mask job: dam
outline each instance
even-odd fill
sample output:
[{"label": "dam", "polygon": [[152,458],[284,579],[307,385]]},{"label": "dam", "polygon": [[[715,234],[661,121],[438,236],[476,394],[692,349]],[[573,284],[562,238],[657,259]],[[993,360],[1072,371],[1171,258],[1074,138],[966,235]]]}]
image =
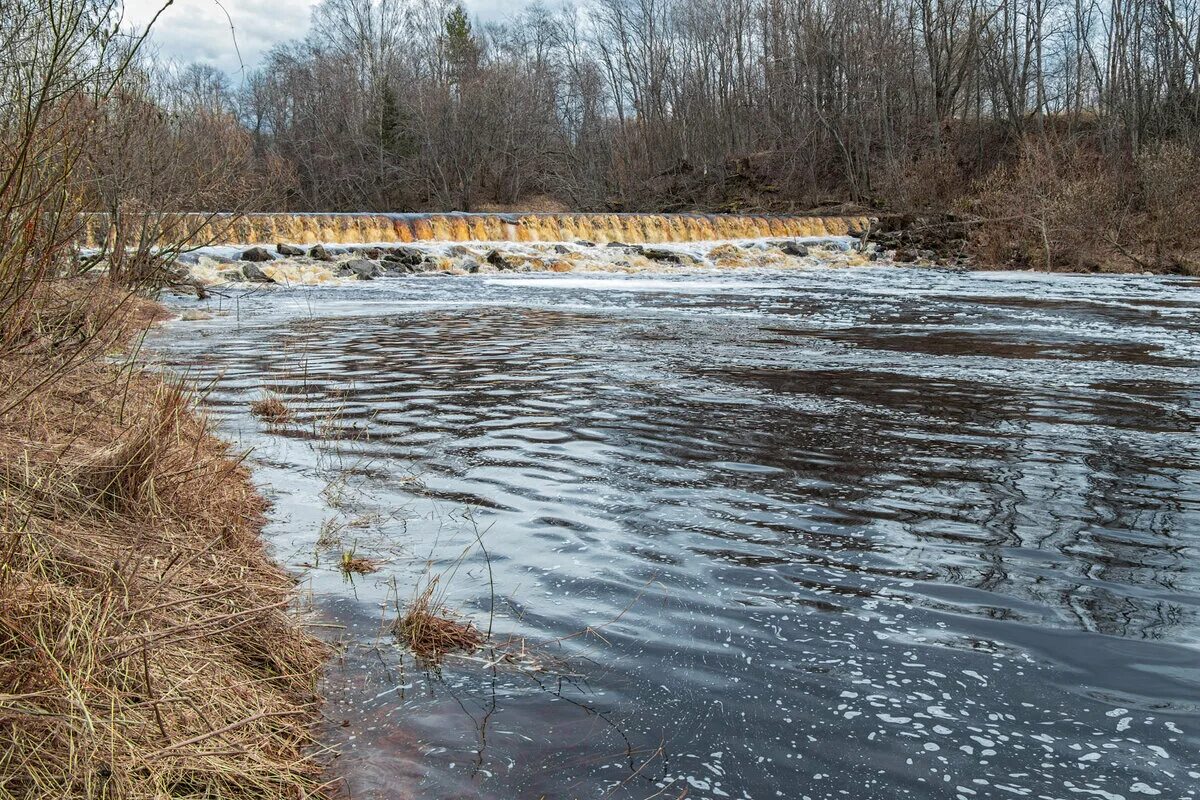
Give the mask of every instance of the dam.
[{"label": "dam", "polygon": [[[257,213],[242,215],[215,213],[183,213],[160,219],[156,224],[163,240],[186,240],[192,245],[288,243],[345,245],[426,242],[588,242],[598,244],[616,242],[654,244],[768,238],[856,236],[869,228],[872,219],[864,216],[763,215],[734,214],[548,213]],[[83,220],[82,243],[87,248],[114,244],[115,234],[108,214],[96,212]]]}]

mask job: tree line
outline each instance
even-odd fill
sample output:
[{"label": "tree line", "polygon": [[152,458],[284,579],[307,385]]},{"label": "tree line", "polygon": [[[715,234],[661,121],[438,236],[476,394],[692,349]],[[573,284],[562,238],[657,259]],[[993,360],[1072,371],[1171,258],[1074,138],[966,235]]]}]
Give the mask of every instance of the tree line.
[{"label": "tree line", "polygon": [[950,180],[982,174],[1033,137],[1086,142],[1107,158],[1133,159],[1165,140],[1195,144],[1200,136],[1200,4],[1195,0],[588,0],[574,8],[531,5],[504,23],[473,26],[460,7],[447,0],[326,0],[315,9],[309,36],[279,47],[235,89],[225,88],[215,74],[214,92],[253,134],[256,148],[289,162],[296,174],[289,200],[298,208],[427,207],[468,209],[482,203],[515,203],[541,193],[576,208],[664,209],[737,204],[811,204],[831,197],[875,204],[896,200],[897,187],[930,170]]},{"label": "tree line", "polygon": [[261,62],[233,78],[205,65],[168,66],[144,57],[128,71],[121,92],[92,113],[104,122],[85,191],[103,208],[120,203],[202,210],[223,206],[290,211],[561,209],[588,211],[807,211],[847,206],[905,212],[952,212],[963,221],[970,247],[989,260],[1093,268],[1118,258],[1128,267],[1191,269],[1189,246],[1176,222],[1200,211],[1200,0],[591,0],[555,7],[535,2],[501,22],[474,22],[454,0],[325,0],[315,7],[308,35],[275,47]]}]

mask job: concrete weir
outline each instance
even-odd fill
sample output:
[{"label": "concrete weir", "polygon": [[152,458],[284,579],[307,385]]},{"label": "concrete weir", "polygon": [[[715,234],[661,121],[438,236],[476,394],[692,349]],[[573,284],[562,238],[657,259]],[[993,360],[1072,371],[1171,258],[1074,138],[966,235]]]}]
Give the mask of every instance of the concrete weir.
[{"label": "concrete weir", "polygon": [[[431,241],[592,242],[661,243],[763,238],[855,235],[869,227],[870,218],[862,216],[743,215],[735,214],[463,213],[393,214],[355,213],[259,213],[240,216],[194,213],[177,215],[163,226],[165,238],[189,238],[193,244],[260,244],[284,242],[300,244],[363,244]],[[113,239],[108,215],[96,213],[86,219],[85,246],[97,247]]]}]

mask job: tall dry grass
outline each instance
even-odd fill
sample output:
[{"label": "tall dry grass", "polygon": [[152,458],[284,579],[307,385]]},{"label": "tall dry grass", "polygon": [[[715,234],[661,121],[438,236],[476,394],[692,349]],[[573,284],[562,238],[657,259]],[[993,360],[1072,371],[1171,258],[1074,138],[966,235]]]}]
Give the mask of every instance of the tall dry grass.
[{"label": "tall dry grass", "polygon": [[[157,251],[177,252],[183,241],[144,241],[98,254],[84,265],[106,260],[112,269],[100,277],[82,278],[77,242],[98,156],[113,141],[105,135],[141,41],[120,33],[121,4],[104,0],[14,0],[0,14],[0,210],[0,798],[295,798],[309,796],[321,788],[311,735],[315,677],[326,652],[289,614],[293,582],[267,558],[258,535],[265,506],[238,460],[208,432],[183,386],[140,369],[132,352],[160,309],[139,292],[162,281]],[[153,213],[154,187],[129,180],[111,194],[113,202]]]},{"label": "tall dry grass", "polygon": [[36,293],[23,347],[0,360],[0,709],[0,797],[301,797],[316,791],[320,782],[309,727],[315,701],[314,682],[326,651],[289,615],[293,583],[265,554],[259,535],[264,507],[245,470],[207,430],[182,386],[107,356],[113,347],[131,341],[156,316],[157,306],[110,286],[75,283]]},{"label": "tall dry grass", "polygon": [[[156,306],[103,284],[73,284],[38,293],[23,346],[0,361],[0,727],[0,796],[55,798],[225,798],[297,798],[319,788],[309,726],[316,697],[312,686],[326,652],[288,613],[293,584],[266,556],[258,536],[264,505],[240,464],[207,430],[181,386],[106,356],[115,345],[129,342],[156,316]],[[95,313],[115,305],[123,309],[101,321]],[[57,307],[66,315],[54,318],[46,309]]]}]

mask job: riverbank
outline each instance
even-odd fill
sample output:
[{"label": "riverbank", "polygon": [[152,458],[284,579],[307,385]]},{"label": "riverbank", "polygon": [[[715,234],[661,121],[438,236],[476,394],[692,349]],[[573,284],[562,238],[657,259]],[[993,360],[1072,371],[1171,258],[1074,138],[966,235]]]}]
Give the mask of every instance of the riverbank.
[{"label": "riverbank", "polygon": [[288,611],[295,601],[294,583],[268,556],[259,535],[266,505],[236,454],[209,433],[185,386],[137,367],[133,356],[146,329],[164,315],[161,306],[99,282],[46,282],[10,337],[8,354],[0,364],[0,513],[4,531],[0,565],[0,794],[17,797],[308,797],[321,783],[310,728],[316,709],[315,681],[328,652]]}]

